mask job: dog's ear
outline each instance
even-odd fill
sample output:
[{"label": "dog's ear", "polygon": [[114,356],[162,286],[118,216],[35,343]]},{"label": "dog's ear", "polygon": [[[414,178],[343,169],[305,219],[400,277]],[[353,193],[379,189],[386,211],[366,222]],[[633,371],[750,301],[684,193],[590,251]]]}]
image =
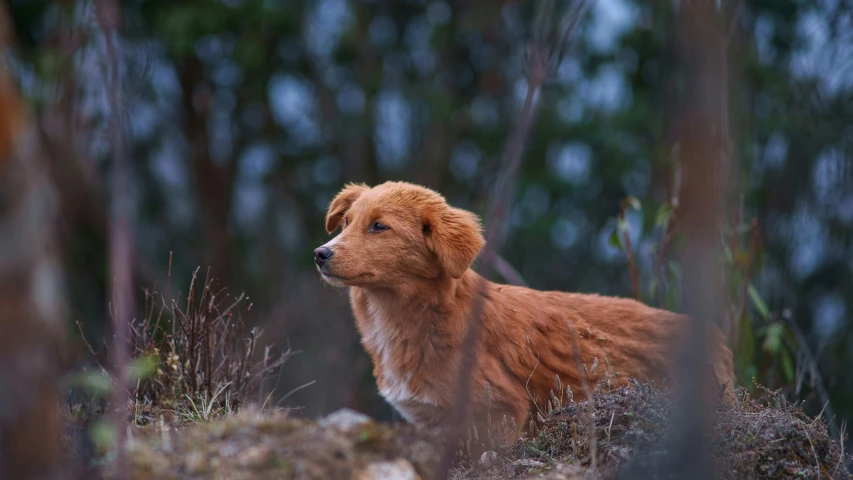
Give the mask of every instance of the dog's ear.
[{"label": "dog's ear", "polygon": [[485,244],[479,219],[473,213],[444,204],[437,208],[426,211],[424,215],[424,234],[427,246],[437,257],[444,270],[453,278],[460,278],[470,266]]},{"label": "dog's ear", "polygon": [[343,220],[346,213],[352,205],[365,191],[370,188],[363,184],[348,184],[339,192],[329,205],[326,218],[326,229],[328,233],[332,233],[343,224]]}]

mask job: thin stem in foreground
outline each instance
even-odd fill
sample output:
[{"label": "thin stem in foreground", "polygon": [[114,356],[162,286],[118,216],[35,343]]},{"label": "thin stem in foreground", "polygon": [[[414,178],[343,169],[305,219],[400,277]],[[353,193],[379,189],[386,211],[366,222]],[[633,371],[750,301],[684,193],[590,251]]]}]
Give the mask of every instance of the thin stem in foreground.
[{"label": "thin stem in foreground", "polygon": [[475,301],[468,319],[466,333],[462,347],[462,356],[457,374],[453,407],[448,416],[446,426],[445,451],[440,470],[446,477],[450,469],[454,452],[453,446],[466,426],[476,348],[480,339],[483,311],[488,278],[494,273],[504,223],[523,157],[523,153],[536,113],[537,97],[549,74],[555,69],[564,53],[570,37],[580,20],[579,16],[587,2],[581,1],[575,14],[563,19],[555,47],[548,44],[548,22],[544,13],[554,7],[551,1],[544,1],[534,27],[533,42],[527,53],[527,91],[517,122],[507,143],[489,209],[485,218],[487,229],[485,237],[486,243],[482,253],[480,274]]}]

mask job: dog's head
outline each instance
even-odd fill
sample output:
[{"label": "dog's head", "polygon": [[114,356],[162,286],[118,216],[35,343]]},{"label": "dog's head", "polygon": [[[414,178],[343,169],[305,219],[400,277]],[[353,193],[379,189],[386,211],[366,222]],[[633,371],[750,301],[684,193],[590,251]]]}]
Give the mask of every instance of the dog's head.
[{"label": "dog's head", "polygon": [[318,270],[326,282],[336,286],[351,286],[393,288],[397,285],[405,285],[417,280],[437,279],[446,276],[459,279],[468,269],[484,245],[479,219],[473,213],[449,206],[441,195],[424,187],[402,182],[388,182],[371,188],[362,184],[349,184],[331,201],[326,218],[326,229],[330,234],[341,227],[342,231],[329,242],[314,251]]}]

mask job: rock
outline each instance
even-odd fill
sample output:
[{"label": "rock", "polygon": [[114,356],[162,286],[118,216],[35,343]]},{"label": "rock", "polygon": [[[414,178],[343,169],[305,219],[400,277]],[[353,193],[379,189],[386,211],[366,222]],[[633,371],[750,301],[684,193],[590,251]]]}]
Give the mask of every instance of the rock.
[{"label": "rock", "polygon": [[494,451],[486,451],[481,455],[480,460],[480,464],[484,466],[489,466],[493,464],[497,461],[497,453]]},{"label": "rock", "polygon": [[348,431],[358,426],[368,423],[372,421],[370,417],[366,415],[347,408],[343,408],[334,412],[319,420],[318,424],[323,427],[333,427],[344,431]]},{"label": "rock", "polygon": [[587,478],[589,473],[587,470],[581,467],[560,462],[556,464],[551,471],[542,478],[549,480],[583,480]]},{"label": "rock", "polygon": [[392,461],[375,462],[368,465],[354,474],[353,480],[421,480],[421,478],[411,463],[404,459],[399,458]]},{"label": "rock", "polygon": [[207,459],[203,453],[194,451],[186,455],[184,468],[186,472],[191,475],[197,475],[206,472],[208,465]]},{"label": "rock", "polygon": [[268,464],[273,455],[271,449],[265,446],[252,446],[241,453],[238,460],[238,464],[242,467],[259,467]]}]

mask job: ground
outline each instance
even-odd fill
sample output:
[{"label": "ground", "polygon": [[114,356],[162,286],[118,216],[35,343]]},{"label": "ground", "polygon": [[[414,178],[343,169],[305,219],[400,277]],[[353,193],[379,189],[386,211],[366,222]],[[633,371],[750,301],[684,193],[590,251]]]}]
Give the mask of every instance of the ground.
[{"label": "ground", "polygon": [[[438,445],[436,432],[424,432],[405,424],[384,425],[356,412],[343,410],[314,422],[288,411],[259,411],[248,408],[216,420],[187,422],[185,417],[168,415],[168,409],[154,410],[135,407],[130,415],[125,464],[119,468],[114,451],[101,456],[92,473],[111,479],[120,471],[130,478],[313,479],[357,478],[362,480],[386,478],[423,479],[439,478],[442,450]],[[535,434],[454,467],[449,476],[457,480],[550,478],[555,479],[586,478],[609,479],[628,468],[644,468],[659,472],[654,478],[666,478],[661,472],[672,472],[667,463],[667,436],[673,432],[674,405],[666,394],[647,385],[636,385],[608,391],[602,388],[595,391],[592,411],[588,401],[555,399],[551,411],[542,413]],[[710,440],[718,479],[777,478],[851,479],[845,461],[850,462],[840,443],[832,440],[822,420],[809,418],[773,392],[763,391],[753,398],[740,389],[735,405],[714,407]],[[595,436],[589,434],[593,422]]]}]

